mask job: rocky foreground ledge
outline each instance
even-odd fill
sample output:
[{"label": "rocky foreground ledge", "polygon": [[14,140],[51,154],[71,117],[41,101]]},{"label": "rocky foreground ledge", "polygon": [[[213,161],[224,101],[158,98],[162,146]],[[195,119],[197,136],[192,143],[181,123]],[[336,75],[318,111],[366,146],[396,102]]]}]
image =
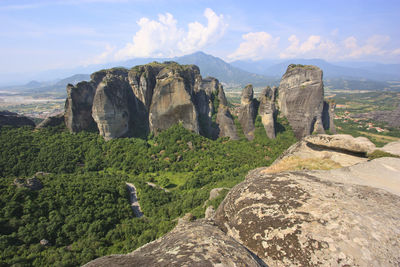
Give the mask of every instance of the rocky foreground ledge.
[{"label": "rocky foreground ledge", "polygon": [[[206,218],[192,222],[182,222],[172,231],[165,236],[142,247],[129,254],[105,256],[90,262],[86,266],[394,266],[399,267],[400,261],[400,158],[385,157],[369,161],[363,159],[365,155],[358,152],[351,157],[359,156],[363,160],[352,166],[329,170],[316,170],[284,171],[277,173],[269,173],[269,168],[259,168],[249,172],[245,181],[232,188],[215,213],[206,211]],[[340,145],[344,150],[337,149],[332,152],[335,160],[342,151],[347,155],[349,147]],[[314,136],[314,140],[300,141],[317,143],[327,138]],[[365,143],[361,150],[374,148],[358,138],[359,144]],[[332,151],[332,146],[325,144],[327,151]],[[308,153],[300,153],[297,147],[297,153],[307,157]]]}]

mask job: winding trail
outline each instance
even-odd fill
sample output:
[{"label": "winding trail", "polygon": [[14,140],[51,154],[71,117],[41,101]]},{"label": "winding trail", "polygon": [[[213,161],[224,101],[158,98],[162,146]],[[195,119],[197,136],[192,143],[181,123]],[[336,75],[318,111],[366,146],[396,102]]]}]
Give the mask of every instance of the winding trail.
[{"label": "winding trail", "polygon": [[130,197],[131,207],[135,216],[137,217],[141,217],[144,215],[141,210],[140,205],[137,199],[136,193],[136,189],[134,185],[130,183],[126,183],[128,190],[130,194]]}]

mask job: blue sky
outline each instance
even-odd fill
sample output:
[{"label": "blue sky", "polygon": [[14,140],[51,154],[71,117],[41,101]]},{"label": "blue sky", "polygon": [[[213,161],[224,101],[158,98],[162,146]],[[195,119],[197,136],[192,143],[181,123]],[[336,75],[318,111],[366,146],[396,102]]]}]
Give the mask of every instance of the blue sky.
[{"label": "blue sky", "polygon": [[0,71],[3,75],[9,73],[27,73],[58,68],[71,68],[84,65],[111,62],[137,57],[171,57],[192,53],[200,50],[222,58],[227,61],[246,60],[304,58],[322,58],[332,62],[337,61],[375,61],[385,63],[400,63],[400,1],[396,0],[345,0],[328,1],[324,0],[247,1],[155,0],[40,0],[33,1],[0,0]]}]

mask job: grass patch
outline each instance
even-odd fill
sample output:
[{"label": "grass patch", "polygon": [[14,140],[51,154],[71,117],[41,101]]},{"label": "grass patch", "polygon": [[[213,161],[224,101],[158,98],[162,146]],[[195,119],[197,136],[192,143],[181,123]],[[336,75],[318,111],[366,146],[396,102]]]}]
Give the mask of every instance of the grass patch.
[{"label": "grass patch", "polygon": [[305,159],[295,156],[291,156],[283,159],[276,164],[273,165],[264,170],[263,172],[268,173],[277,173],[285,171],[310,170],[328,170],[340,168],[342,167],[340,164],[330,159],[313,158],[309,158]]}]

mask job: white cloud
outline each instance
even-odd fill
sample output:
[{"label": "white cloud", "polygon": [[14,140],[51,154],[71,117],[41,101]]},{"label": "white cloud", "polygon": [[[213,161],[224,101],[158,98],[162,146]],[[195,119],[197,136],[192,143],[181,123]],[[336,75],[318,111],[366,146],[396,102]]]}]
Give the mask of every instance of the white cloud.
[{"label": "white cloud", "polygon": [[313,58],[321,57],[326,59],[331,58],[337,53],[338,49],[336,44],[330,40],[324,39],[320,36],[316,35],[312,35],[307,38],[302,44],[296,35],[291,35],[288,39],[290,44],[287,48],[280,53],[280,58],[285,58],[308,57],[315,57]]},{"label": "white cloud", "polygon": [[396,48],[398,49],[393,50],[391,54],[396,55],[400,55],[400,48]]},{"label": "white cloud", "polygon": [[216,42],[223,36],[227,25],[224,21],[223,15],[218,15],[212,10],[208,8],[203,12],[208,22],[206,26],[198,22],[189,23],[187,31],[177,26],[177,20],[169,13],[158,16],[158,20],[151,20],[145,17],[140,19],[137,23],[140,28],[135,34],[131,43],[126,44],[125,47],[119,50],[115,54],[115,59],[120,60],[135,57],[170,57],[177,56],[193,52],[201,49],[208,45]]},{"label": "white cloud", "polygon": [[[385,50],[384,47],[390,40],[390,37],[385,35],[373,35],[366,40],[364,45],[360,46],[357,39],[353,36],[348,37],[343,41],[345,53],[342,57],[347,58],[357,59],[366,56],[382,56],[390,53],[390,51]],[[392,53],[396,51],[395,49]]]},{"label": "white cloud", "polygon": [[273,55],[273,54],[277,47],[280,39],[279,37],[273,37],[266,32],[251,32],[242,36],[244,40],[239,46],[236,51],[229,55],[228,56],[229,59],[234,60],[246,59],[259,60],[267,57]]},{"label": "white cloud", "polygon": [[85,66],[87,66],[91,64],[99,64],[108,61],[113,54],[115,50],[115,47],[113,47],[108,44],[106,44],[104,52],[103,52],[99,55],[93,57],[81,63]]}]

